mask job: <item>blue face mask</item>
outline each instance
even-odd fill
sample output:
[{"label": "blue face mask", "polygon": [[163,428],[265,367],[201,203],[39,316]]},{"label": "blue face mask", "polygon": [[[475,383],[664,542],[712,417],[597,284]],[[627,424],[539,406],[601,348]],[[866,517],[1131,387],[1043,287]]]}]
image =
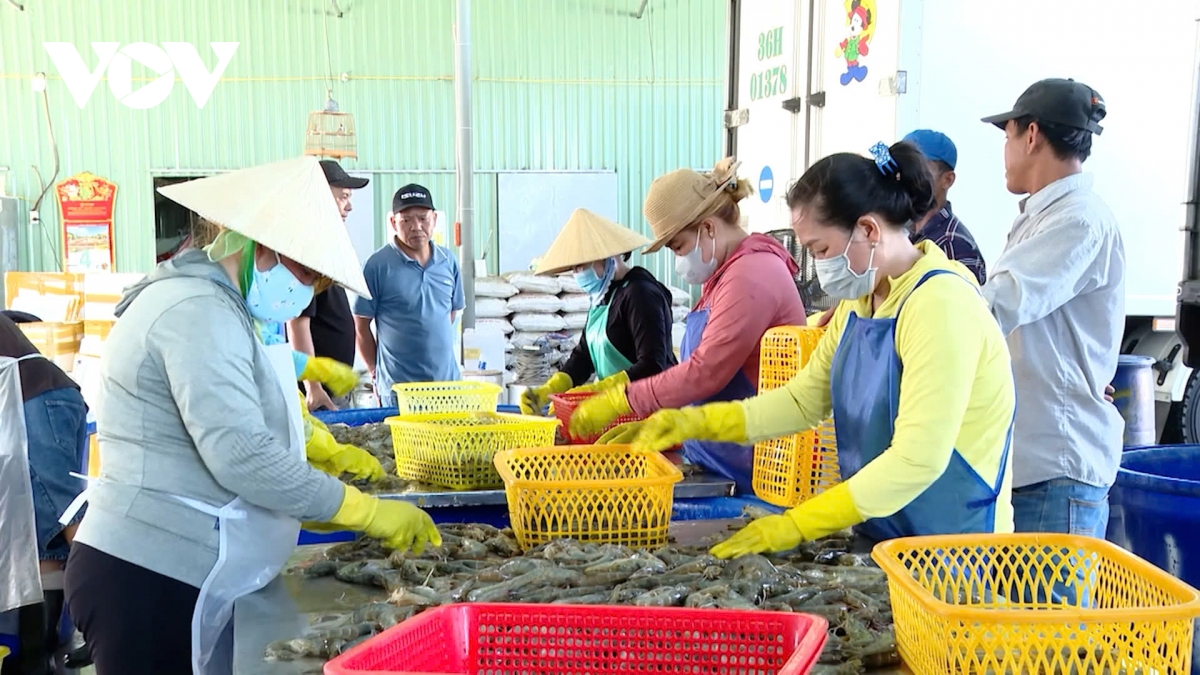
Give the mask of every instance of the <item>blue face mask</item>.
[{"label": "blue face mask", "polygon": [[313,288],[302,284],[278,258],[276,253],[277,264],[266,271],[258,271],[257,264],[253,266],[252,280],[246,296],[246,303],[250,313],[254,318],[264,322],[283,322],[296,318],[312,301],[314,293]]},{"label": "blue face mask", "polygon": [[615,273],[615,258],[608,258],[605,262],[604,272],[602,276],[596,273],[593,265],[589,265],[574,275],[577,283],[584,292],[592,296],[594,300],[603,296],[612,280]]}]

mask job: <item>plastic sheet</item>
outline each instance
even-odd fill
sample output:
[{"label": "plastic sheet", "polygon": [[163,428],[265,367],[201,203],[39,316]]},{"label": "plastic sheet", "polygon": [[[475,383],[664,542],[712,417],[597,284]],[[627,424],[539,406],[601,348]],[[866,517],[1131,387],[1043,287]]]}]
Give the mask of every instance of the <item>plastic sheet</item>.
[{"label": "plastic sheet", "polygon": [[31,604],[42,602],[35,518],[28,460],[28,452],[22,393],[17,359],[0,356],[0,524],[0,571],[0,612]]}]

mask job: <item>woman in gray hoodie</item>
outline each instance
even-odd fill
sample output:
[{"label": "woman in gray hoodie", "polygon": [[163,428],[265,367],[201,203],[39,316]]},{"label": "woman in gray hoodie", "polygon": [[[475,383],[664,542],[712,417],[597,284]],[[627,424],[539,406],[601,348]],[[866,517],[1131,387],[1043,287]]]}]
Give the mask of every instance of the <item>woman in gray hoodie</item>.
[{"label": "woman in gray hoodie", "polygon": [[276,576],[294,548],[302,520],[325,522],[364,533],[400,550],[441,544],[436,529],[427,514],[409,504],[368,496],[307,464],[290,346],[264,344],[262,326],[296,317],[322,287],[336,282],[360,294],[366,291],[358,262],[317,160],[306,157],[162,188],[163,194],[226,228],[206,251],[191,250],[163,263],[139,284],[126,290],[104,350],[98,419],[101,473],[86,491],[88,507],[67,566],[66,593],[71,616],[84,634],[99,675],[218,673],[230,671],[233,604],[237,599],[262,588]]}]

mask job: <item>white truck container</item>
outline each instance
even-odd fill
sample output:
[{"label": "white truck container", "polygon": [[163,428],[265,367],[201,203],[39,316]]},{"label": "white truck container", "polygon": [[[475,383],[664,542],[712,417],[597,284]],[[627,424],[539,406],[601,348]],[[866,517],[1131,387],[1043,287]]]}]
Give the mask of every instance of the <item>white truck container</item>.
[{"label": "white truck container", "polygon": [[1009,110],[1028,84],[1049,77],[1069,77],[1094,87],[1105,99],[1108,112],[1084,170],[1095,175],[1095,188],[1119,220],[1127,258],[1125,352],[1156,357],[1159,430],[1165,439],[1200,443],[1200,377],[1183,365],[1180,342],[1175,335],[1176,288],[1182,276],[1183,236],[1197,74],[1197,4],[1174,5],[1174,12],[1122,0],[1079,3],[1058,0],[730,0],[725,150],[742,162],[740,170],[758,189],[743,207],[751,230],[761,232],[789,228],[786,189],[815,160],[837,151],[865,154],[876,141],[895,142],[914,129],[928,128],[946,133],[958,147],[957,180],[949,195],[955,212],[975,237],[988,263],[999,257],[1022,199],[1004,189],[1003,132],[979,119]]}]

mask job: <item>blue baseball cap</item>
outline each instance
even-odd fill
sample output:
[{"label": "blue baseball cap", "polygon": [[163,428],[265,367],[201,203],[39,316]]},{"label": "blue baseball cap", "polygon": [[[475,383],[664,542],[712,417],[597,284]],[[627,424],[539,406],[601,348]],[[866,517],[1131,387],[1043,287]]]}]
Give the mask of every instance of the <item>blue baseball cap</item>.
[{"label": "blue baseball cap", "polygon": [[926,129],[912,131],[902,140],[916,146],[928,159],[943,162],[952,170],[956,169],[957,155],[957,150],[955,145],[948,136],[940,132]]}]

